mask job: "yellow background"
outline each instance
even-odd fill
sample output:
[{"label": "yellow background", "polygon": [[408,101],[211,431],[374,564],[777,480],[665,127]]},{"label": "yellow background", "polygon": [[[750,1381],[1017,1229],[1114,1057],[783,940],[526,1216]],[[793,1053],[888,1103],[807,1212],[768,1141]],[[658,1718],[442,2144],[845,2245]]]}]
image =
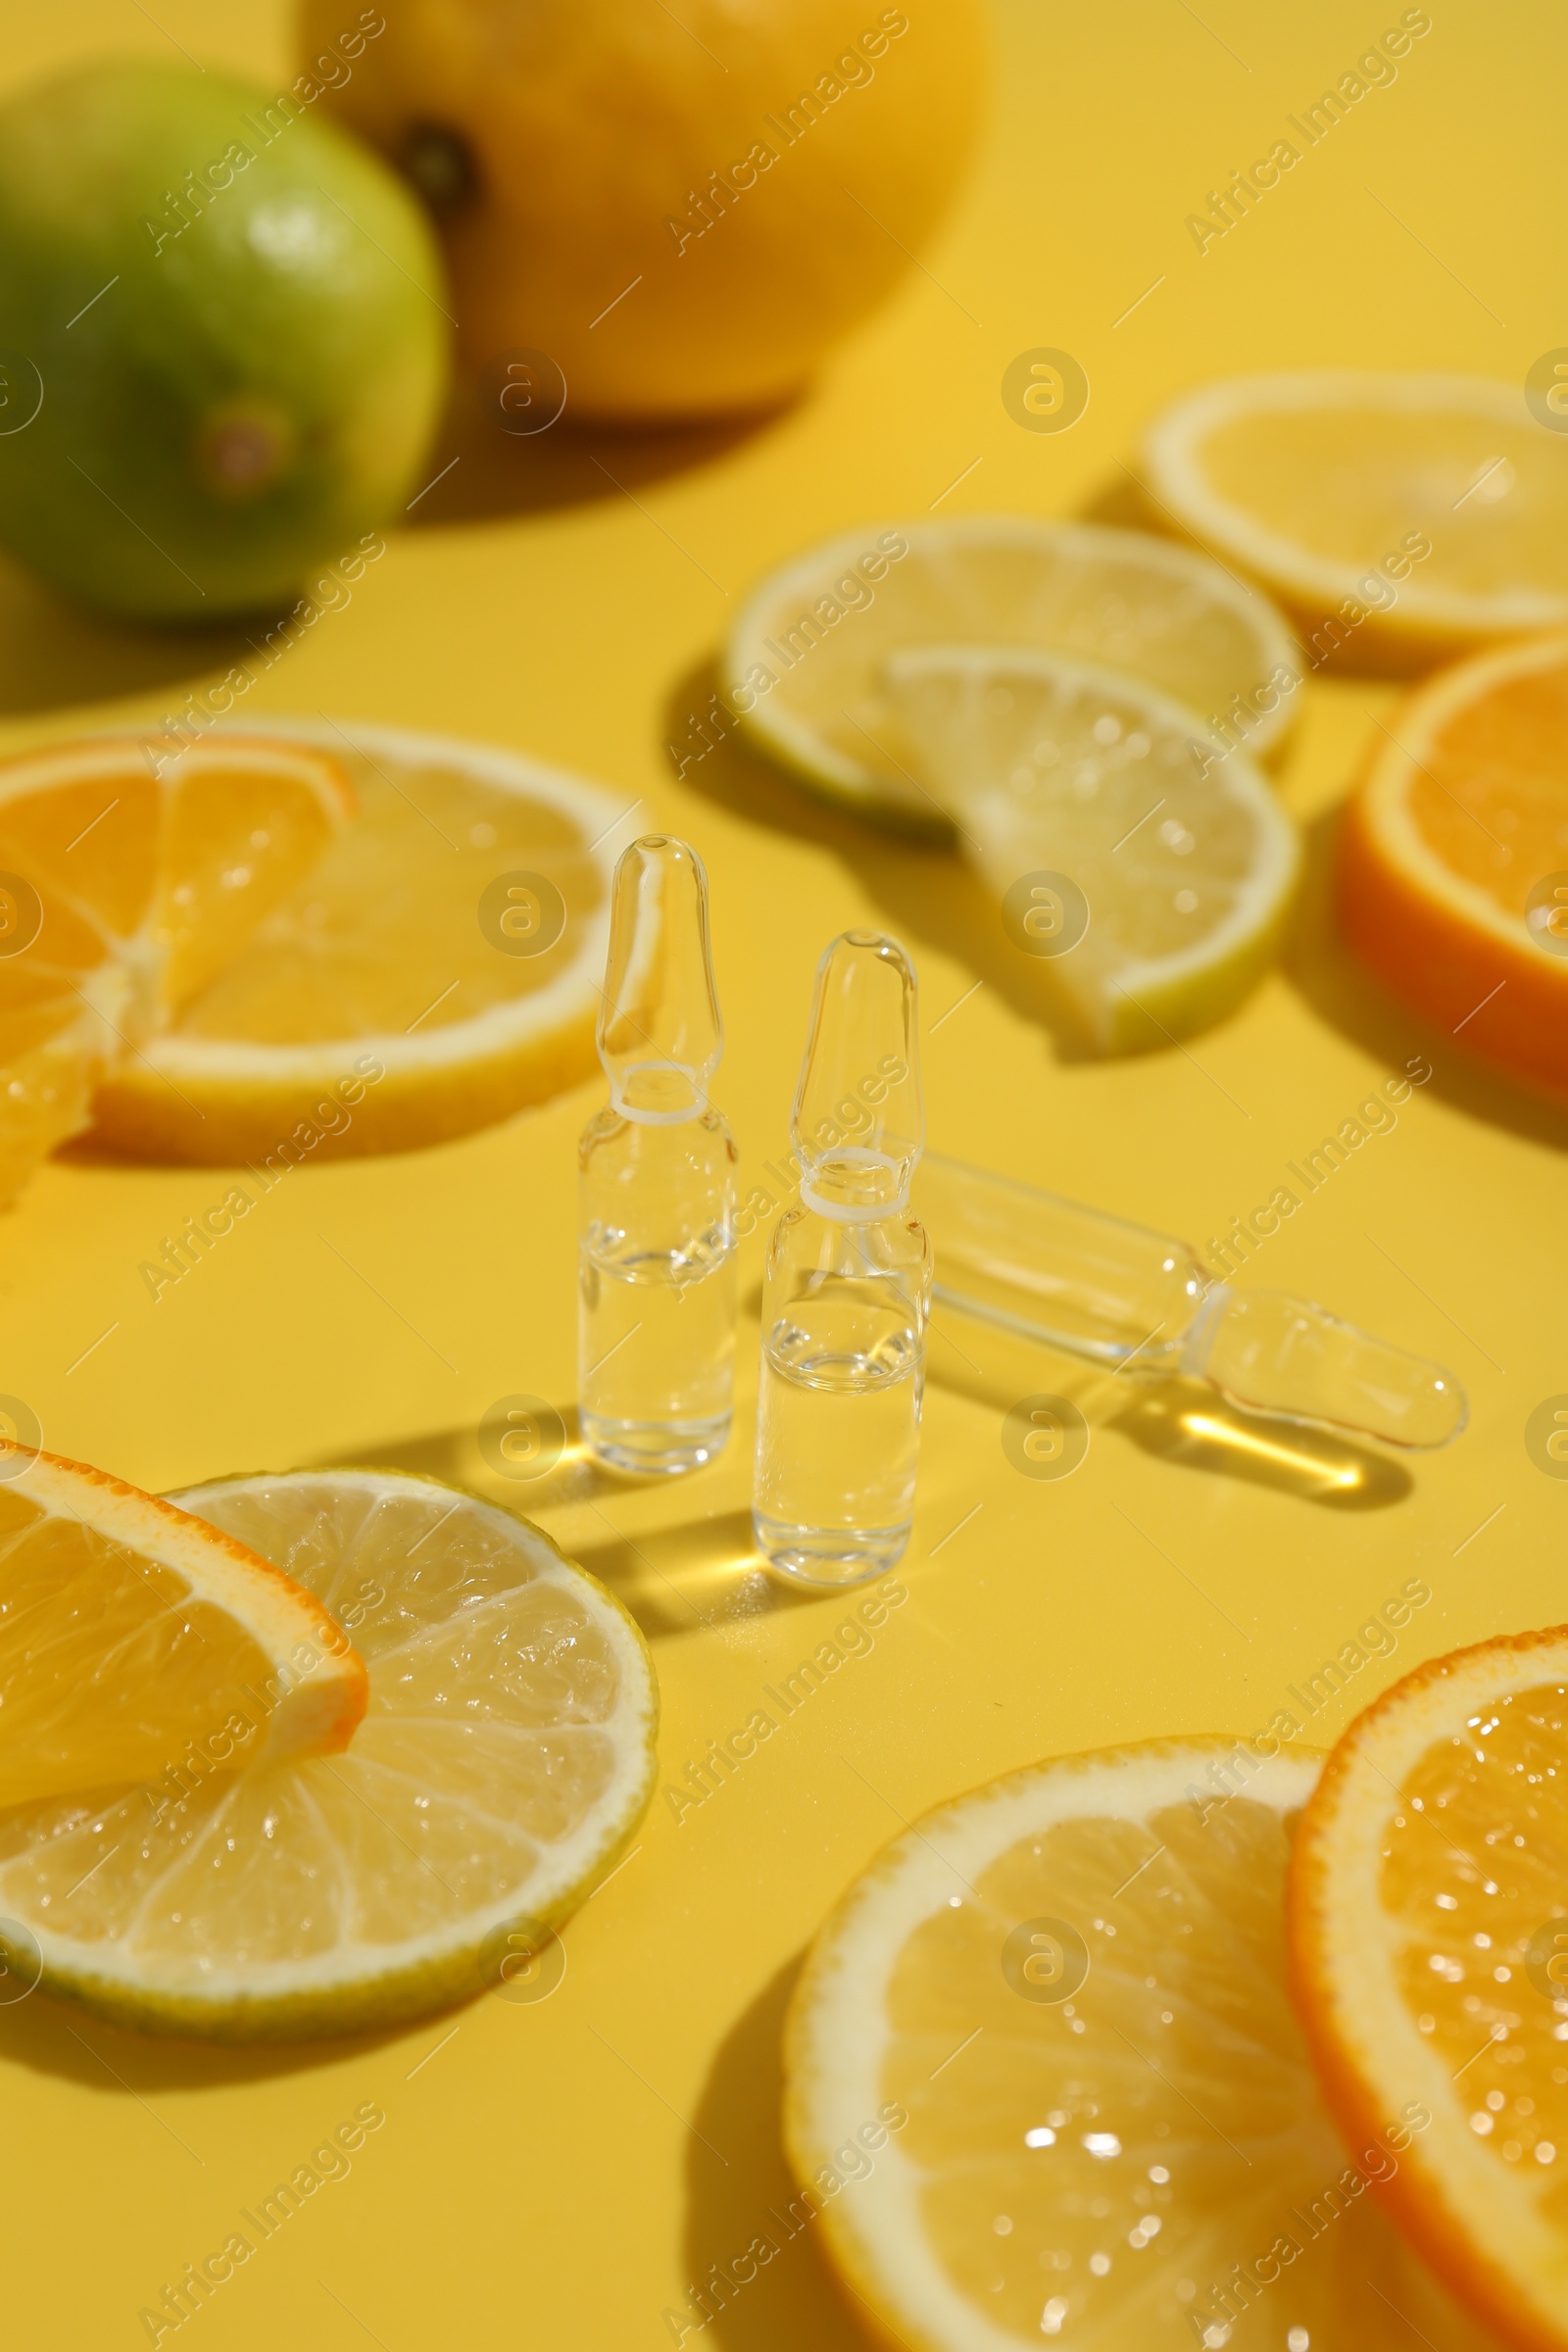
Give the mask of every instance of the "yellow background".
[{"label": "yellow background", "polygon": [[[144,2340],[136,2313],[367,2099],[387,2124],[189,2326],[208,2349],[510,2344],[654,2352],[686,2284],[744,2248],[785,2187],[776,2132],[778,2019],[801,1949],[850,1875],[906,1819],[952,1791],[1043,1753],[1196,1728],[1249,1731],[1412,1575],[1435,1596],[1324,1725],[1421,1656],[1477,1636],[1559,1619],[1568,1485],[1541,1475],[1522,1444],[1529,1410],[1567,1386],[1562,1122],[1490,1080],[1356,975],[1310,902],[1289,966],[1192,1050],[1120,1066],[1067,1065],[1008,998],[1004,968],[951,910],[942,863],[826,817],[723,749],[674,781],[664,747],[708,697],[708,665],[744,587],[792,549],[861,518],[1001,509],[1082,512],[1125,484],[1143,419],[1169,395],[1215,372],[1330,363],[1472,368],[1517,382],[1564,325],[1561,14],[1432,0],[1433,30],[1238,230],[1199,258],[1183,220],[1398,17],[1376,1],[1008,3],[1001,13],[996,111],[981,162],[942,241],[794,414],[666,470],[620,443],[621,496],[565,445],[464,464],[378,564],[246,704],[433,727],[516,745],[603,780],[709,860],[729,1050],[717,1089],[750,1169],[780,1152],[815,956],[847,924],[895,928],[919,962],[932,1143],[1202,1243],[1413,1054],[1431,1057],[1433,1080],[1271,1244],[1255,1279],[1300,1291],[1454,1366],[1474,1400],[1463,1443],[1358,1490],[1377,1508],[1326,1508],[1305,1480],[1246,1478],[1172,1457],[1169,1423],[1106,1426],[1109,1403],[1062,1365],[1025,1366],[1014,1391],[1074,1386],[1098,1426],[1086,1465],[1062,1484],[1025,1481],[1004,1459],[997,1407],[961,1391],[962,1361],[936,1340],[907,1604],[710,1802],[676,1825],[661,1795],[625,1867],[566,1930],[567,1978],[542,2006],[485,2002],[388,2041],[260,2059],[150,2047],[31,2001],[0,2013],[10,2339],[96,2352]],[[49,1446],[159,1489],[238,1468],[375,1458],[482,1477],[471,1432],[491,1401],[515,1390],[571,1397],[574,1136],[600,1096],[589,1087],[509,1126],[425,1154],[308,1169],[155,1307],[135,1270],[181,1216],[221,1197],[221,1173],[55,1163],[0,1227],[0,1386],[33,1405]],[[766,1589],[746,1544],[754,1317],[743,1332],[742,1421],[728,1460],[702,1480],[652,1493],[558,1481],[546,1523],[634,1606],[651,1633],[663,1693],[663,1776],[744,1718],[844,1612]],[[84,712],[153,711],[227,663],[194,639],[144,637],[69,614],[9,569],[0,574],[0,692],[8,742]],[[6,72],[24,79],[66,53],[184,48],[279,78],[287,28],[271,0],[83,0],[48,13],[7,0]],[[858,2340],[808,2240],[797,2241],[708,2335],[732,2352]],[[1342,796],[1389,686],[1313,683],[1280,786],[1308,826]],[[1087,416],[1060,436],[1021,431],[999,398],[1006,364],[1040,344],[1075,353],[1094,387]]]}]

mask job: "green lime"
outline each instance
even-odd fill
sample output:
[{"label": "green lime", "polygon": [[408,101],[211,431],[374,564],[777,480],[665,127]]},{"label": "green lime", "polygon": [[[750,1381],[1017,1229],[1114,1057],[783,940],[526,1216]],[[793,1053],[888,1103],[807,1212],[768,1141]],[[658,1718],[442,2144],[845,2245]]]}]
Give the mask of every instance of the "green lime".
[{"label": "green lime", "polygon": [[0,107],[0,541],[57,584],[93,603],[137,615],[178,619],[253,610],[297,592],[313,564],[345,551],[403,506],[427,450],[446,382],[448,326],[437,249],[416,204],[378,159],[316,113],[308,75],[279,96],[210,72],[121,61],[74,72]]}]

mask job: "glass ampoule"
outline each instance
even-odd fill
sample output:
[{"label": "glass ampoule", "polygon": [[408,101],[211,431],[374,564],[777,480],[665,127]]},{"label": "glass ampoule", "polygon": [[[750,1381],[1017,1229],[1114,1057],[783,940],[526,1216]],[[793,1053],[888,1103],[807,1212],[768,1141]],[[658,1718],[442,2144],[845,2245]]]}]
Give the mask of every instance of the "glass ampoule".
[{"label": "glass ampoule", "polygon": [[923,1145],[914,970],[897,941],[853,931],[833,942],[818,965],[808,1042],[792,1116],[792,1141],[801,1170],[800,1201],[777,1222],[766,1264],[753,1518],[758,1544],[772,1568],[803,1583],[828,1588],[858,1584],[894,1566],[909,1541],[915,1488],[931,1270],[927,1236],[907,1211],[909,1181]]},{"label": "glass ampoule", "polygon": [[724,1041],[711,965],[706,873],[695,850],[670,836],[647,835],[632,845],[617,862],[612,891],[611,945],[596,1040],[612,1099],[584,1129],[579,1145],[579,1416],[584,1443],[595,1457],[620,1472],[675,1476],[700,1466],[720,1452],[730,1431],[736,1310],[734,1175],[737,1154],[727,1124],[707,1099]]}]

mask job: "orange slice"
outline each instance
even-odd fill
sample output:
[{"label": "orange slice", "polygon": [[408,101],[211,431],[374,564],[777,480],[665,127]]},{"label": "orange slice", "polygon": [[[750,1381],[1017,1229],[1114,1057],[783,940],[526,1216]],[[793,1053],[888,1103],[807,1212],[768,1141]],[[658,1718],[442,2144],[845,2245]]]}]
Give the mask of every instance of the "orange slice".
[{"label": "orange slice", "polygon": [[120,1059],[135,1057],[154,1028],[234,956],[355,810],[342,766],[320,748],[225,734],[170,758],[140,739],[104,736],[30,753],[0,765],[0,1206],[8,1204],[41,1156],[86,1124],[93,1086]]},{"label": "orange slice", "polygon": [[96,1134],[118,1150],[211,1164],[253,1160],[280,1174],[330,1136],[334,1154],[408,1150],[469,1133],[575,1083],[594,1065],[593,1036],[608,945],[610,888],[628,804],[579,778],[501,748],[389,727],[340,726],[322,718],[274,721],[298,749],[341,754],[360,811],[251,939],[149,1039],[144,1056],[123,1057],[94,1101]]},{"label": "orange slice", "polygon": [[1342,925],[1362,957],[1396,994],[1470,1049],[1539,1087],[1568,1089],[1568,635],[1519,643],[1455,664],[1410,696],[1377,736],[1365,779],[1349,804],[1341,843],[1338,892]]},{"label": "orange slice", "polygon": [[208,1543],[259,1568],[248,1544],[279,1563],[278,1588],[304,1601],[294,1576],[354,1630],[361,1723],[347,1754],[276,1753],[251,1737],[218,1758],[199,1738],[160,1783],[0,1809],[0,1953],[44,1990],[138,2031],[233,2041],[283,2040],[386,2026],[488,1989],[508,2003],[548,1998],[567,1966],[554,1928],[612,1871],[648,1805],[657,1778],[658,1681],[643,1638],[616,1600],[524,1520],[439,1483],[397,1473],[321,1471],[220,1480],[177,1498],[213,1521],[199,1530]]},{"label": "orange slice", "polygon": [[93,1468],[8,1446],[0,1494],[0,1807],[162,1779],[194,1749],[206,1774],[219,1762],[336,1751],[347,1745],[368,1698],[366,1668],[322,1604],[297,1582],[220,1530]]},{"label": "orange slice", "polygon": [[1391,2115],[1430,2116],[1382,2191],[1405,2231],[1456,2292],[1514,2342],[1543,2352],[1568,2343],[1568,1627],[1496,1640],[1428,1662],[1380,1697],[1343,1736],[1306,1809],[1293,1858],[1289,1901],[1292,1988],[1333,2110],[1351,2140]]}]

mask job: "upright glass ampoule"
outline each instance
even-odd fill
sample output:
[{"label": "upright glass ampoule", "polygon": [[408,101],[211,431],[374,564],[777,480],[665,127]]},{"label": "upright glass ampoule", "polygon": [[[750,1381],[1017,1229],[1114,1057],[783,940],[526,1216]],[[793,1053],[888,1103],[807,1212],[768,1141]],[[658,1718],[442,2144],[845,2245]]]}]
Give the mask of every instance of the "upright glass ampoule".
[{"label": "upright glass ampoule", "polygon": [[818,965],[807,1048],[793,1108],[792,1141],[801,1167],[800,1203],[779,1218],[766,1265],[753,1519],[758,1544],[772,1567],[804,1583],[827,1588],[857,1584],[892,1568],[906,1547],[912,1519],[932,1260],[924,1230],[907,1212],[909,1183],[925,1138],[918,1062],[915,972],[897,941],[852,931],[833,942]]},{"label": "upright glass ampoule", "polygon": [[710,947],[707,877],[697,853],[673,837],[645,835],[618,860],[613,883],[610,954],[597,1033],[598,1053],[610,1082],[611,1102],[587,1124],[579,1145],[579,1416],[585,1445],[598,1459],[622,1472],[673,1476],[699,1467],[720,1452],[730,1431],[736,1305],[733,1140],[707,1094],[724,1048]]}]

